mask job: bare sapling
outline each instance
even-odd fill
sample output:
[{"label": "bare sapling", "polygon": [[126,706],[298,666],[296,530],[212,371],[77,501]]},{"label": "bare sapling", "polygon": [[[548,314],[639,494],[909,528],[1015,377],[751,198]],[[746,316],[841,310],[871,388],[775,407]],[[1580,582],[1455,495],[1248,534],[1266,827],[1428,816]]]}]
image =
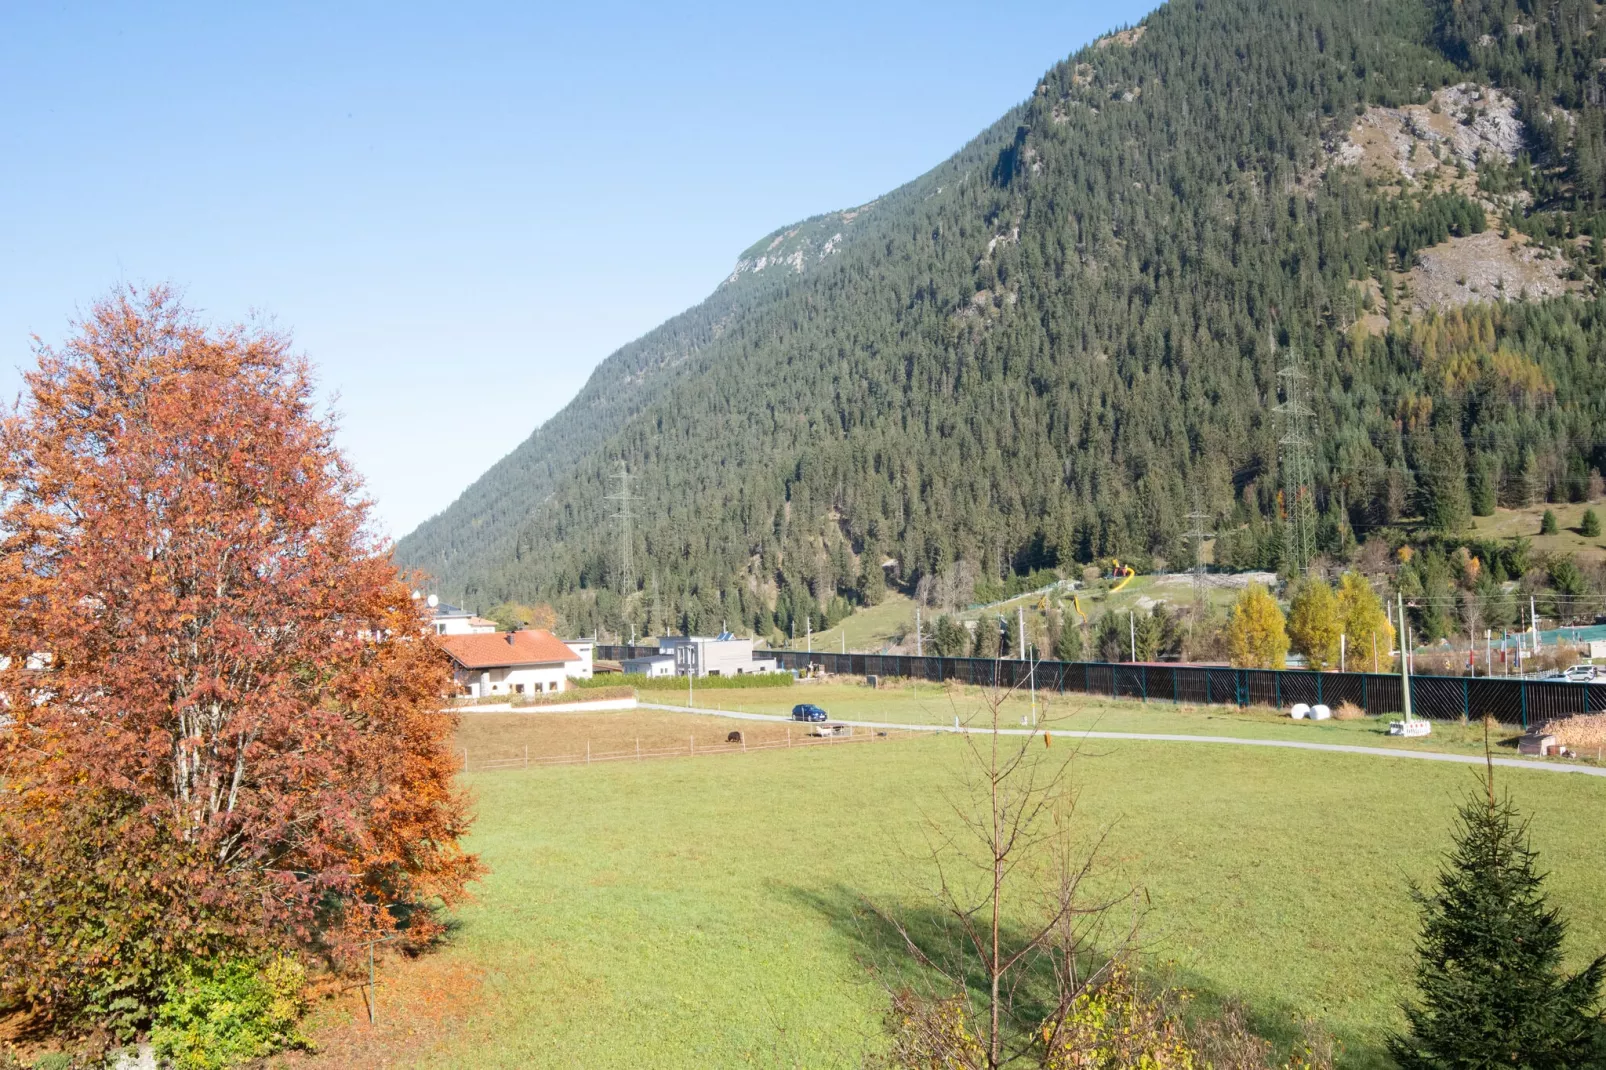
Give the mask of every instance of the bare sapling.
[{"label": "bare sapling", "polygon": [[922,980],[899,984],[892,993],[890,1065],[988,1070],[1013,1064],[1046,1065],[1079,1002],[1103,982],[1134,945],[1141,894],[1135,887],[1099,895],[1090,890],[1105,833],[1083,835],[1076,820],[1077,798],[1071,775],[1077,752],[1073,747],[1054,748],[1052,728],[1004,735],[1003,706],[1016,690],[994,688],[983,694],[984,707],[960,735],[965,749],[959,789],[950,800],[950,814],[927,817],[929,861],[935,874],[936,937],[908,919],[870,905],[918,970]]}]

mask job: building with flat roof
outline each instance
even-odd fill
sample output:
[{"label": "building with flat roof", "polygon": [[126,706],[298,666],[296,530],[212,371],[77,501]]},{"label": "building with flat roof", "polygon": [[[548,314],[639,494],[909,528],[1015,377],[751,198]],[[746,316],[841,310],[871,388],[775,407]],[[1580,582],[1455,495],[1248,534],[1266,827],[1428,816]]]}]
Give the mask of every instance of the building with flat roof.
[{"label": "building with flat roof", "polygon": [[625,659],[620,662],[623,673],[638,674],[649,677],[669,677],[675,675],[675,661],[672,655],[660,654]]},{"label": "building with flat roof", "polygon": [[756,662],[753,655],[753,640],[736,638],[727,632],[715,637],[679,636],[663,636],[658,639],[659,655],[672,657],[675,675],[712,676],[742,675],[776,670],[776,663],[772,658]]}]

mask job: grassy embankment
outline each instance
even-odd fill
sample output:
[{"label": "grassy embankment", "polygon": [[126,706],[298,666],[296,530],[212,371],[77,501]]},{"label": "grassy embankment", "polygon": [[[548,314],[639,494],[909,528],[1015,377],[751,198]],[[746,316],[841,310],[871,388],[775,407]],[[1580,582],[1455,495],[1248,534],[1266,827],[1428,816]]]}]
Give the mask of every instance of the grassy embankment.
[{"label": "grassy embankment", "polygon": [[[355,997],[324,1012],[314,1037],[327,1046],[324,1065],[675,1067],[746,1066],[854,1066],[876,1035],[885,997],[863,965],[886,954],[881,934],[861,916],[863,897],[911,911],[926,906],[923,820],[942,819],[962,750],[956,737],[693,759],[511,771],[466,778],[479,800],[472,845],[490,868],[447,947],[413,964],[386,964],[379,1034],[370,1034]],[[1143,932],[1151,961],[1173,961],[1177,977],[1209,1000],[1233,995],[1248,1001],[1263,1028],[1287,1037],[1295,1016],[1314,1015],[1341,1035],[1350,1067],[1382,1066],[1379,1044],[1408,982],[1416,918],[1405,893],[1410,879],[1430,880],[1459,795],[1476,784],[1475,770],[1336,754],[1127,741],[1100,742],[1075,759],[1085,829],[1108,828],[1109,883],[1142,885],[1151,907]],[[1501,780],[1529,816],[1555,898],[1572,919],[1571,957],[1606,948],[1606,840],[1600,835],[1606,780],[1502,770]],[[573,742],[579,733],[627,735],[727,728],[732,722],[657,711],[610,714],[468,715],[463,738],[498,729],[491,718]],[[1223,712],[1200,730],[1274,731],[1278,726]],[[1356,730],[1353,725],[1288,727],[1303,738]],[[849,688],[811,695],[848,713]],[[720,698],[759,705],[781,697],[742,692]],[[1189,715],[1149,708],[1145,726]],[[1110,728],[1125,711],[1105,708],[1098,727]],[[890,697],[859,689],[868,706]]]}]

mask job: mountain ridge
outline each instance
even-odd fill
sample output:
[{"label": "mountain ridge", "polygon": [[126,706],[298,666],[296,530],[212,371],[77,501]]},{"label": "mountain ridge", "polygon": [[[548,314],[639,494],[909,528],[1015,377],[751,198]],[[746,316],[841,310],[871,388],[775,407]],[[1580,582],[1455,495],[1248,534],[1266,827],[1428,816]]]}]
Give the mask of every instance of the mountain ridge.
[{"label": "mountain ridge", "polygon": [[[570,409],[593,416],[587,428],[536,432],[525,458],[545,473],[523,486],[495,468],[464,495],[486,503],[480,514],[455,507],[398,544],[398,558],[436,572],[447,593],[483,605],[506,599],[554,601],[575,627],[626,632],[727,622],[766,635],[858,597],[866,560],[895,559],[887,578],[914,590],[927,578],[986,577],[1118,556],[1147,564],[1184,557],[1183,515],[1201,507],[1222,532],[1226,563],[1271,568],[1280,564],[1284,479],[1276,414],[1279,366],[1296,349],[1320,400],[1312,497],[1322,552],[1336,554],[1414,514],[1451,518],[1489,497],[1568,493],[1606,460],[1599,293],[1412,315],[1409,275],[1421,251],[1499,226],[1593,286],[1601,261],[1571,234],[1606,235],[1593,147],[1598,108],[1577,103],[1577,144],[1558,142],[1550,110],[1573,102],[1572,82],[1590,77],[1600,46],[1543,30],[1594,13],[1580,2],[1557,0],[1534,41],[1506,46],[1502,0],[1450,4],[1377,0],[1339,9],[1305,0],[1168,3],[1137,26],[1083,48],[1047,72],[1028,97],[942,164],[884,197],[827,257],[818,253],[838,230],[829,213],[772,232],[738,257],[766,270],[739,270],[706,301],[605,361]],[[1428,107],[1436,87],[1492,82],[1504,70],[1528,128],[1553,123],[1517,161],[1427,168],[1390,186],[1328,158],[1329,145],[1369,108]],[[642,497],[632,548],[637,585],[620,591],[618,533],[605,497],[621,460]],[[683,351],[672,372],[613,389],[620,367]],[[1548,49],[1560,57],[1528,77],[1515,59]],[[1481,59],[1446,40],[1495,32]],[[1500,201],[1506,188],[1523,190],[1534,210]]]}]

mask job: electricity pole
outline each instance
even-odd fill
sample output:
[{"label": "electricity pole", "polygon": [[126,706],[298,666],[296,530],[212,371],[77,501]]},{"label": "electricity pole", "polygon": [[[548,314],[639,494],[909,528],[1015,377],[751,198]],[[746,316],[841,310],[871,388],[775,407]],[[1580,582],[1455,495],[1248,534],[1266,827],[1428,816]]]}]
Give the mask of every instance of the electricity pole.
[{"label": "electricity pole", "polygon": [[1405,630],[1406,620],[1402,593],[1397,593],[1399,616],[1401,627],[1400,635],[1402,696],[1404,719],[1408,724],[1412,719],[1412,707],[1410,681],[1410,663],[1408,653],[1409,638]]},{"label": "electricity pole", "polygon": [[1306,574],[1313,556],[1316,521],[1312,454],[1313,444],[1312,424],[1314,413],[1305,402],[1306,376],[1299,364],[1295,351],[1290,347],[1285,365],[1278,373],[1284,400],[1275,410],[1280,417],[1282,432],[1280,439],[1283,494],[1285,562],[1296,577]]},{"label": "electricity pole", "polygon": [[619,481],[618,494],[609,495],[607,499],[618,503],[618,510],[612,517],[620,522],[619,533],[620,595],[627,599],[635,590],[636,583],[633,564],[631,526],[632,517],[630,505],[636,499],[630,494],[628,482],[629,478],[625,462],[621,459],[616,477]]},{"label": "electricity pole", "polygon": [[1192,643],[1195,625],[1204,614],[1205,604],[1205,575],[1203,557],[1203,542],[1214,534],[1206,531],[1204,526],[1211,516],[1200,509],[1198,490],[1194,489],[1194,510],[1186,515],[1191,525],[1185,537],[1192,542],[1194,560],[1192,574],[1192,587],[1193,605],[1189,623],[1189,655],[1193,656]]}]

